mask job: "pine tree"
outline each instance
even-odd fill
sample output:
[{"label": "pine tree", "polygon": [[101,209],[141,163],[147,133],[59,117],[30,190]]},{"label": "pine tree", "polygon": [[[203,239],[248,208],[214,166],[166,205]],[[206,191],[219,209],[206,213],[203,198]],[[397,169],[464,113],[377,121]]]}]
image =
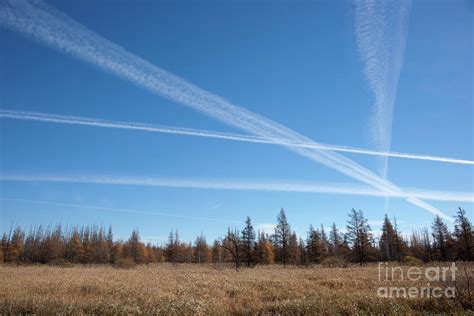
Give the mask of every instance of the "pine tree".
[{"label": "pine tree", "polygon": [[91,235],[89,227],[83,227],[81,230],[81,235],[82,245],[84,252],[84,256],[83,263],[89,263],[89,264],[93,263],[94,253],[93,245],[92,244],[91,239]]},{"label": "pine tree", "polygon": [[259,236],[257,244],[257,262],[261,264],[273,264],[275,255],[272,243],[269,241],[264,232],[262,232],[258,234]]},{"label": "pine tree", "polygon": [[125,245],[126,252],[127,256],[131,258],[135,263],[144,263],[145,261],[145,246],[140,240],[138,229],[134,229],[129,239]]},{"label": "pine tree", "polygon": [[406,250],[406,243],[403,238],[401,232],[399,231],[397,221],[395,217],[394,216],[394,220],[395,244],[394,251],[395,249],[395,258],[400,262]]},{"label": "pine tree", "polygon": [[108,229],[107,235],[106,235],[105,239],[107,246],[107,248],[109,260],[110,263],[113,263],[114,250],[114,246],[113,235],[112,226],[110,225]]},{"label": "pine tree", "polygon": [[329,240],[330,240],[331,250],[331,255],[338,256],[341,254],[340,251],[342,240],[342,238],[337,228],[335,223],[334,222],[331,228]]},{"label": "pine tree", "polygon": [[217,240],[215,240],[212,246],[212,261],[213,263],[217,263],[219,264],[223,262],[223,258],[222,249],[220,242]]},{"label": "pine tree", "polygon": [[293,232],[290,236],[288,246],[288,263],[293,264],[293,265],[300,264],[300,257],[301,255],[298,244],[298,240],[297,236],[295,232]]},{"label": "pine tree", "polygon": [[255,238],[256,238],[254,229],[251,223],[251,219],[248,216],[245,222],[245,227],[242,232],[242,240],[243,252],[244,260],[246,261],[247,267],[249,267],[253,264],[254,260],[254,253],[253,255],[255,244]]},{"label": "pine tree", "polygon": [[7,254],[7,262],[17,263],[21,262],[24,250],[24,238],[25,236],[23,232],[20,227],[17,227],[13,232],[10,242],[10,248],[8,253]]},{"label": "pine tree", "polygon": [[84,251],[80,238],[79,232],[75,229],[72,234],[70,242],[70,260],[74,263],[78,263],[83,262],[84,258]]},{"label": "pine tree", "polygon": [[94,239],[93,246],[95,251],[94,256],[94,262],[104,264],[109,262],[110,260],[110,253],[109,251],[107,242],[104,235],[104,230],[101,226],[96,234],[95,238]]},{"label": "pine tree", "polygon": [[279,260],[285,267],[288,262],[289,253],[288,252],[289,242],[291,234],[291,229],[289,225],[283,208],[279,212],[277,219],[277,225],[275,229],[274,240],[278,250]]},{"label": "pine tree", "polygon": [[434,242],[434,246],[438,259],[445,261],[449,258],[449,254],[450,234],[446,225],[438,214],[433,221],[432,228],[432,234]]},{"label": "pine tree", "polygon": [[310,225],[308,233],[308,236],[306,245],[307,249],[308,261],[310,263],[320,263],[323,257],[324,253],[324,245],[321,237],[320,232],[314,229],[312,225]]},{"label": "pine tree", "polygon": [[382,227],[382,234],[379,241],[379,247],[382,259],[382,260],[386,261],[390,261],[395,258],[396,246],[396,234],[392,224],[386,213],[385,215]]},{"label": "pine tree", "polygon": [[186,261],[185,245],[182,245],[179,238],[179,234],[177,230],[174,231],[176,232],[171,231],[168,238],[168,242],[166,245],[166,251],[167,261],[172,263],[175,264]]},{"label": "pine tree", "polygon": [[455,239],[457,251],[457,257],[458,259],[470,261],[474,259],[474,233],[473,228],[468,218],[466,217],[465,210],[459,207],[456,217],[455,222],[454,232],[453,234]]},{"label": "pine tree", "polygon": [[328,253],[329,255],[330,248],[330,244],[329,239],[324,228],[324,226],[325,225],[321,224],[320,232],[322,244],[323,244],[323,249],[322,258],[327,257]]},{"label": "pine tree", "polygon": [[30,263],[39,262],[40,255],[41,235],[41,226],[37,229],[36,227],[31,229],[27,236],[25,236],[24,249],[24,261]]},{"label": "pine tree", "polygon": [[422,243],[425,255],[425,261],[428,262],[432,260],[433,258],[433,251],[434,253],[432,242],[431,240],[429,231],[427,227],[426,227],[422,230],[421,237]]},{"label": "pine tree", "polygon": [[117,265],[115,264],[119,264],[122,261],[124,257],[123,248],[123,243],[120,241],[118,241],[114,243],[111,253],[111,263]]},{"label": "pine tree", "polygon": [[410,236],[410,248],[409,246],[410,255],[421,260],[426,261],[426,255],[424,251],[424,247],[423,246],[421,233],[419,231],[413,230]]},{"label": "pine tree", "polygon": [[206,263],[210,261],[211,254],[205,238],[202,232],[201,231],[201,235],[196,238],[195,245],[195,258],[194,262],[199,263]]},{"label": "pine tree", "polygon": [[347,227],[347,237],[352,246],[352,250],[354,254],[356,261],[361,265],[368,260],[368,257],[371,250],[371,246],[370,242],[371,236],[371,229],[361,210],[357,211],[353,208],[349,214],[349,219]]}]

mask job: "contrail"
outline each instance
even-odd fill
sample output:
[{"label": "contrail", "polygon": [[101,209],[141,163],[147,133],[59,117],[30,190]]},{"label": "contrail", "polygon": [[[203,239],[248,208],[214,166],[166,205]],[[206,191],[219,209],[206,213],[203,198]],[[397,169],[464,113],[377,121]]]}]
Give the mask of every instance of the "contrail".
[{"label": "contrail", "polygon": [[198,220],[215,221],[235,223],[242,223],[242,221],[231,220],[225,219],[215,218],[201,217],[181,215],[167,213],[147,211],[137,210],[131,209],[115,208],[96,206],[77,204],[64,203],[39,200],[20,199],[10,198],[0,198],[0,200],[7,201],[27,202],[32,203],[36,203],[50,205],[71,207],[86,208],[91,209],[95,209],[107,211],[127,213],[136,214],[140,214],[156,216],[171,217],[177,218]]},{"label": "contrail", "polygon": [[[239,107],[220,97],[204,90],[164,70],[129,52],[120,46],[105,39],[71,19],[66,15],[42,2],[33,0],[0,0],[0,23],[6,27],[30,36],[34,39],[96,66],[106,71],[116,75],[156,94],[196,110],[227,124],[245,131],[255,136],[267,139],[276,139],[286,142],[313,143],[312,140],[288,128],[243,108]],[[351,160],[341,155],[331,151],[325,151],[318,149],[283,146],[301,155],[369,185],[388,194],[402,193],[397,186]],[[449,218],[446,214],[433,207],[421,207],[434,214]],[[408,201],[413,204],[417,199],[413,198]]]},{"label": "contrail", "polygon": [[[99,175],[0,175],[0,181],[29,182],[56,182],[79,183],[113,185],[149,186],[177,188],[224,190],[239,190],[281,192],[322,193],[384,197],[387,193],[365,186],[351,184],[337,183],[326,183],[300,182],[284,180],[276,181],[247,181],[237,180],[215,179],[175,178],[139,177],[128,177]],[[471,192],[461,192],[435,191],[415,189],[403,189],[403,190],[389,194],[390,197],[407,199],[416,198],[431,200],[441,201],[474,202],[474,194]],[[431,207],[427,204],[421,204],[425,207]],[[415,199],[413,203],[420,203]]]},{"label": "contrail", "polygon": [[[389,0],[385,1],[369,0],[355,0],[355,34],[360,55],[364,64],[364,74],[375,96],[371,121],[371,132],[375,145],[376,150],[386,152],[390,151],[392,130],[393,114],[399,78],[402,65],[408,28],[408,20],[411,7],[411,0]],[[388,179],[388,155],[382,159],[379,169],[382,178]]]},{"label": "contrail", "polygon": [[423,160],[434,161],[448,163],[474,165],[474,161],[468,160],[445,157],[395,152],[385,152],[353,147],[335,145],[327,144],[286,142],[279,140],[273,140],[239,134],[235,134],[193,129],[130,122],[114,121],[84,117],[68,116],[35,112],[29,112],[5,110],[0,110],[0,118],[28,120],[53,123],[90,126],[107,128],[137,130],[141,131],[172,134],[210,138],[255,143],[278,145],[336,151],[343,152],[376,156],[400,158]]}]

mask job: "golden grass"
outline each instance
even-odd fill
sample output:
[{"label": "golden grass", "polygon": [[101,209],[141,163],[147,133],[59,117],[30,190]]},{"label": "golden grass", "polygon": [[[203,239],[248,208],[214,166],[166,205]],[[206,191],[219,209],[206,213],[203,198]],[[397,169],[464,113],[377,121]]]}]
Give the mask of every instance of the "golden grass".
[{"label": "golden grass", "polygon": [[[379,286],[387,286],[379,284],[377,266],[338,268],[306,268],[271,266],[264,266],[237,271],[230,269],[217,269],[211,265],[179,265],[159,264],[150,266],[140,266],[134,269],[122,270],[106,266],[78,266],[67,268],[43,266],[0,266],[0,314],[36,313],[41,315],[62,314],[269,314],[374,314],[400,314],[430,312],[464,312],[460,303],[454,299],[387,299],[377,297],[376,291]],[[413,286],[413,282],[406,285]]]}]

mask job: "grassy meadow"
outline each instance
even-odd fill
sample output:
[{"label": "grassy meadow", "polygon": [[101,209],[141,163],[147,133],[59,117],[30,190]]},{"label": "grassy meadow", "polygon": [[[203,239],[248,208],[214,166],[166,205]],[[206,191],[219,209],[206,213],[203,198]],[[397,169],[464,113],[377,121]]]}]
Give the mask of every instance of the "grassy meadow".
[{"label": "grassy meadow", "polygon": [[[315,267],[306,268],[294,267],[284,267],[277,265],[263,266],[237,271],[229,267],[222,268],[212,265],[185,264],[174,266],[170,264],[143,265],[128,269],[117,269],[110,266],[84,266],[58,267],[42,265],[32,266],[20,266],[8,265],[0,266],[0,314],[36,314],[40,315],[61,314],[218,314],[373,314],[388,314],[436,312],[463,313],[472,308],[472,296],[454,299],[410,298],[391,299],[377,297],[377,290],[381,285],[378,281],[377,264],[360,267],[335,268]],[[459,277],[459,281],[466,287],[466,278]],[[469,265],[467,271],[472,274],[473,266]],[[405,286],[414,286],[413,282],[406,282]]]}]

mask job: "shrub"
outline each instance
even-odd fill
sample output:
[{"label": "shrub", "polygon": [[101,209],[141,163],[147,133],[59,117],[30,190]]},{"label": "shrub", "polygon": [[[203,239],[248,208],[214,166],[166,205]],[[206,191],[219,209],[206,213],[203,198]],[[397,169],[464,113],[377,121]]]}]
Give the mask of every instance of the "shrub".
[{"label": "shrub", "polygon": [[136,263],[130,258],[121,258],[114,264],[114,268],[119,269],[131,269],[136,267]]},{"label": "shrub", "polygon": [[64,268],[69,268],[74,267],[74,264],[70,262],[63,259],[56,259],[54,260],[53,260],[48,263],[50,266],[54,266]]},{"label": "shrub", "polygon": [[348,263],[345,259],[340,257],[331,256],[326,258],[321,261],[321,265],[324,267],[332,267],[347,268],[349,264]]},{"label": "shrub", "polygon": [[405,256],[403,260],[403,261],[405,265],[414,266],[419,266],[423,265],[423,261],[419,259],[412,256]]}]

